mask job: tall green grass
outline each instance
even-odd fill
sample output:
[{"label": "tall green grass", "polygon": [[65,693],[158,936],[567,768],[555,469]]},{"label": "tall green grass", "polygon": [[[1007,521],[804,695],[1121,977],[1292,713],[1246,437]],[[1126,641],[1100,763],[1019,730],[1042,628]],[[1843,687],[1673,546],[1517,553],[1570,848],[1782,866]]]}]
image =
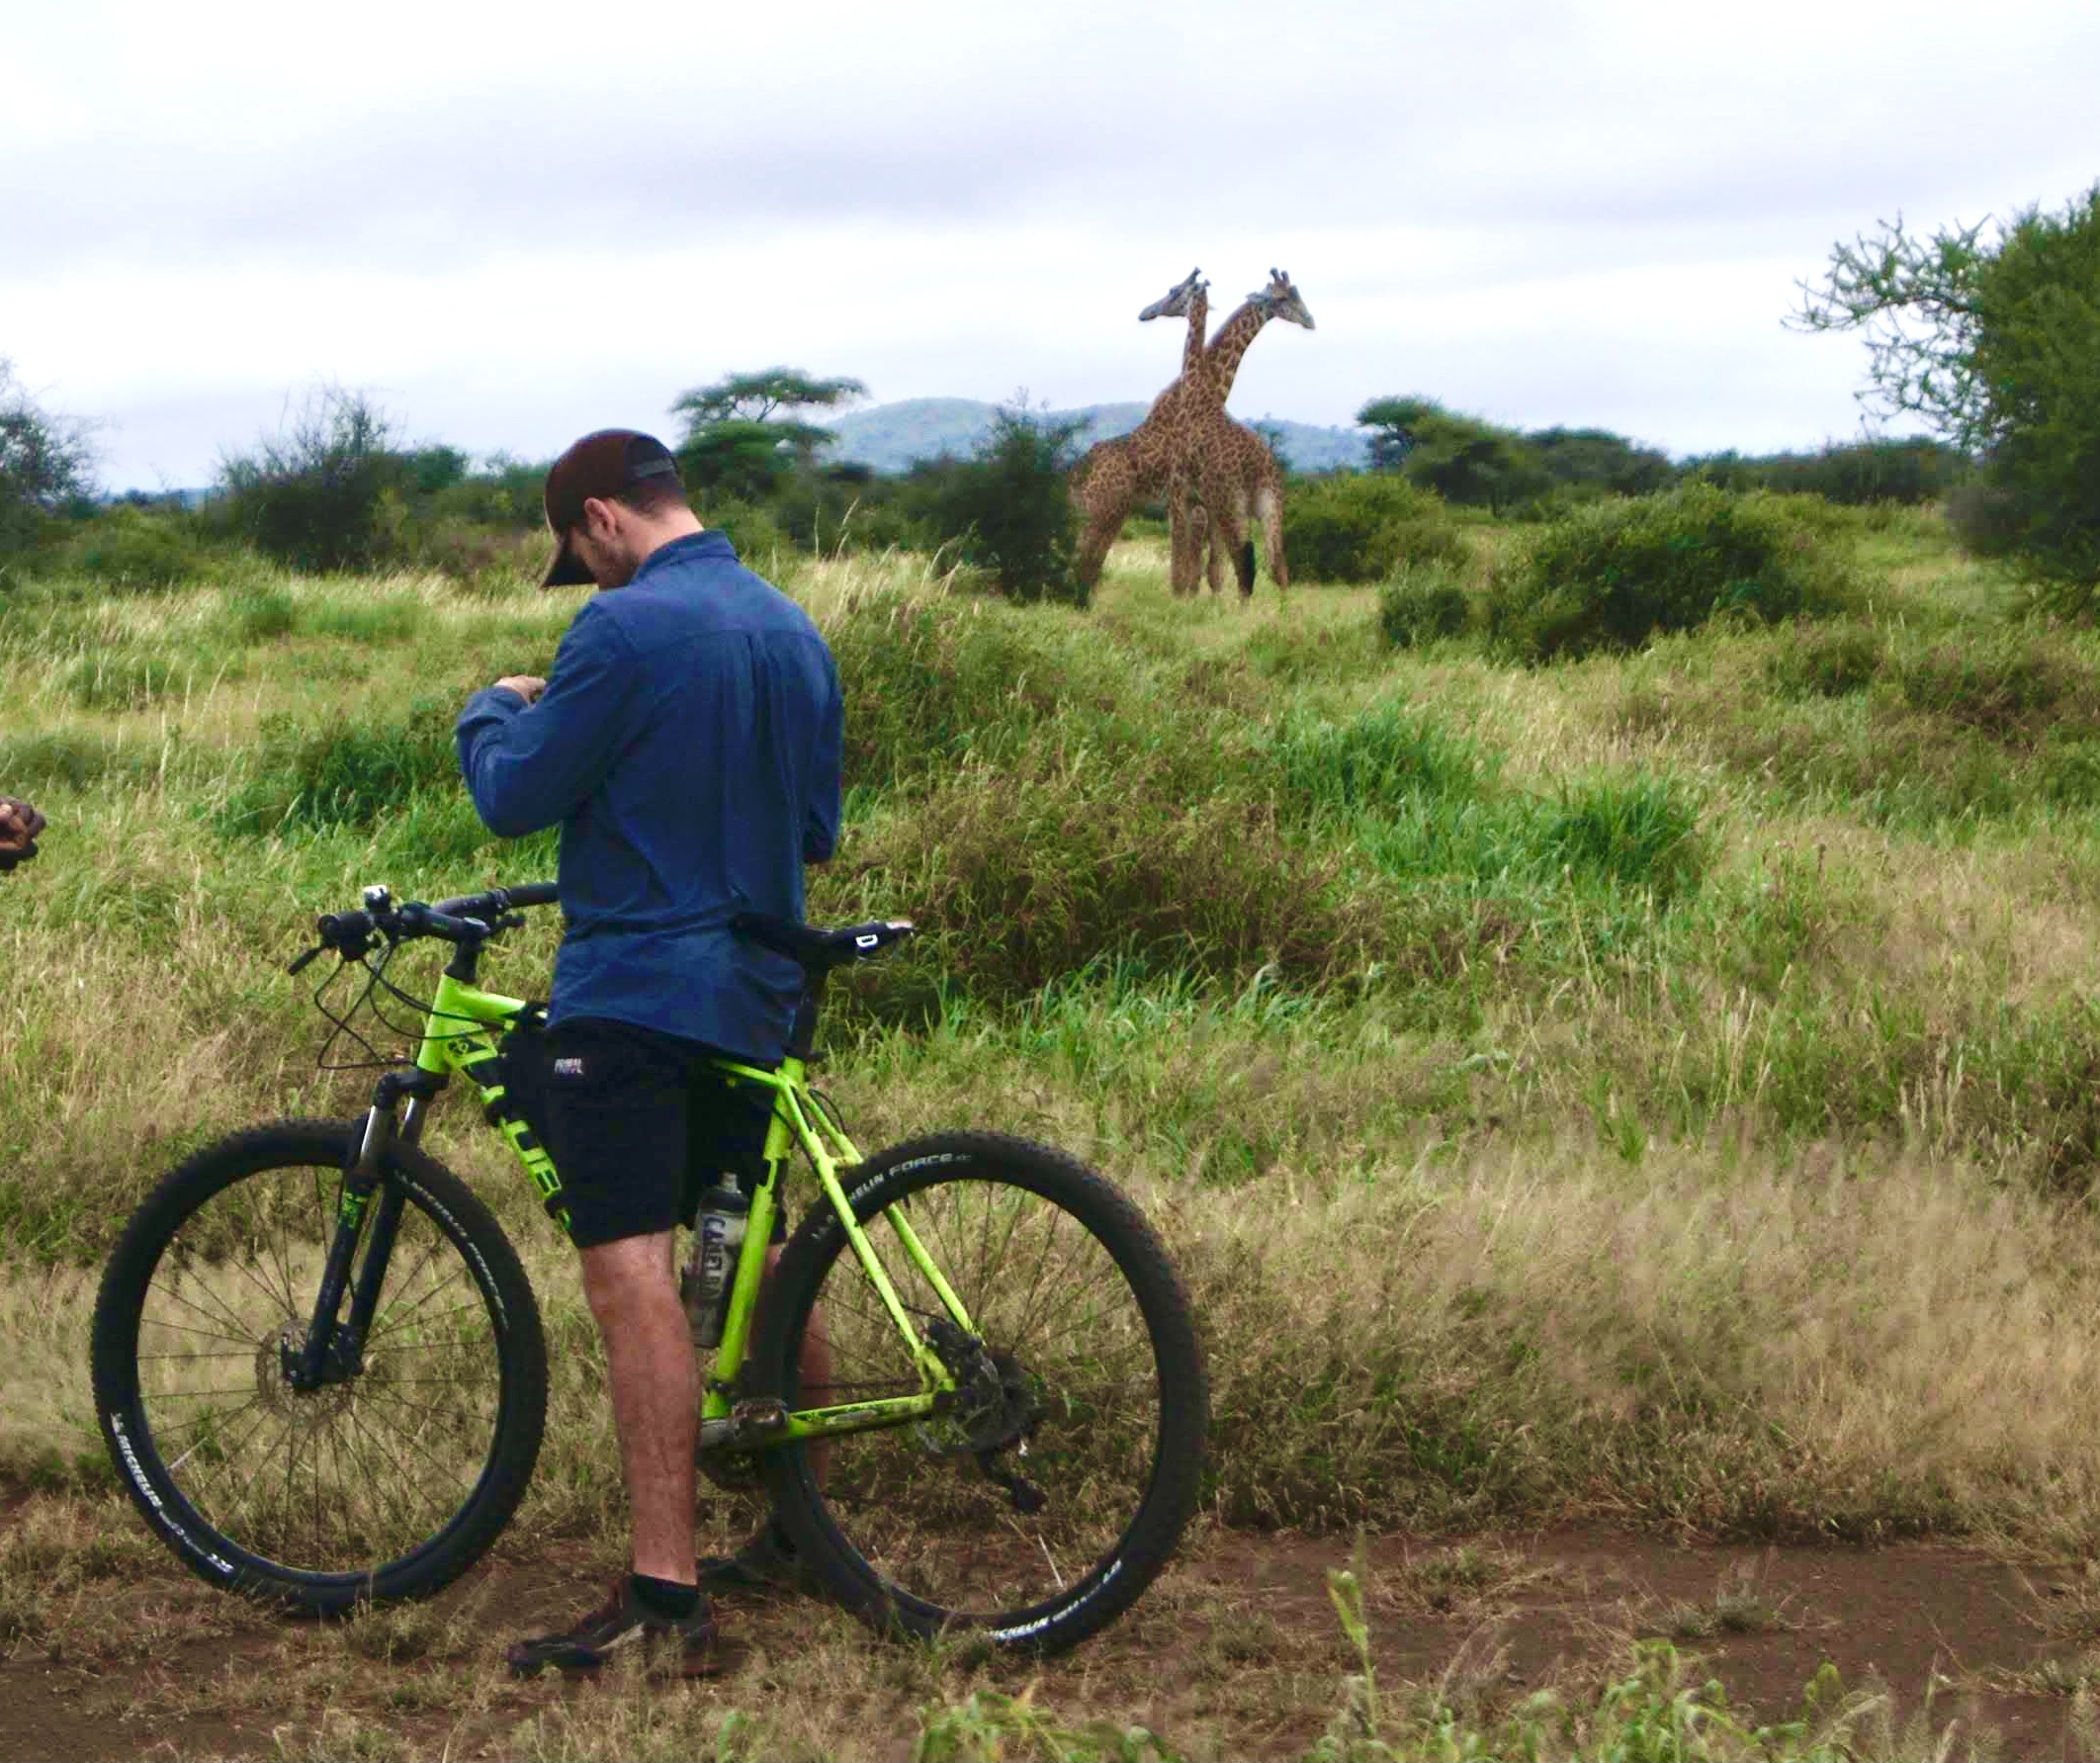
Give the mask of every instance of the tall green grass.
[{"label": "tall green grass", "polygon": [[[1172,599],[1157,544],[1120,554],[1091,610],[1002,604],[905,556],[801,562],[786,580],[828,631],[847,693],[849,819],[838,859],[810,877],[813,918],[910,913],[925,934],[833,988],[824,1079],[864,1144],[975,1121],[1064,1142],[1136,1188],[1167,1228],[1204,1314],[1221,1398],[1212,1511],[1234,1523],[1468,1525],[1602,1506],[1656,1522],[1772,1535],[1977,1529],[2069,1540],[2100,1536],[2100,1274],[2086,1249],[2100,1142],[2100,855],[2089,634],[1998,618],[1985,583],[1921,527],[1845,537],[1870,591],[1837,622],[1720,623],[1544,669],[1507,665],[1470,637],[1390,647],[1372,590],[1324,589],[1247,608]],[[313,918],[378,880],[412,898],[552,873],[553,842],[488,838],[454,778],[450,724],[468,693],[502,672],[544,668],[572,600],[412,575],[376,583],[266,573],[140,595],[61,579],[0,597],[0,784],[52,816],[43,857],[0,884],[1,1350],[49,1367],[0,1425],[0,1465],[99,1451],[72,1407],[81,1282],[151,1180],[188,1148],[259,1116],[360,1106],[370,1079],[311,1070],[322,1026],[283,968]],[[447,1106],[430,1141],[503,1208],[572,1357],[530,1524],[549,1534],[598,1523],[608,1494],[606,1419],[568,1257],[467,1110]],[[556,928],[549,914],[488,962],[492,986],[543,994]],[[1515,549],[1523,535],[1481,526],[1468,543]]]}]

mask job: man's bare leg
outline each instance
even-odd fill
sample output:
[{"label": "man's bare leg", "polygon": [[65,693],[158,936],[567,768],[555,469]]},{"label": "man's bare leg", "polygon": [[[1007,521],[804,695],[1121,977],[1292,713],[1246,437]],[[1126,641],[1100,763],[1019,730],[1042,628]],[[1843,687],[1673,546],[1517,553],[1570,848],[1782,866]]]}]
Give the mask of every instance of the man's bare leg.
[{"label": "man's bare leg", "polygon": [[[827,1405],[831,1393],[830,1385],[831,1363],[822,1304],[813,1305],[799,1350],[797,1406],[816,1407]],[[828,1467],[829,1446],[819,1441],[804,1448],[818,1486],[824,1486]],[[763,1277],[770,1284],[781,1251],[779,1245],[768,1246]]]},{"label": "man's bare leg", "polygon": [[694,1454],[700,1386],[693,1342],[672,1270],[672,1232],[622,1239],[580,1251],[585,1294],[603,1340],[632,1521],[634,1572],[687,1586],[696,1583],[694,1529],[695,1489]]}]

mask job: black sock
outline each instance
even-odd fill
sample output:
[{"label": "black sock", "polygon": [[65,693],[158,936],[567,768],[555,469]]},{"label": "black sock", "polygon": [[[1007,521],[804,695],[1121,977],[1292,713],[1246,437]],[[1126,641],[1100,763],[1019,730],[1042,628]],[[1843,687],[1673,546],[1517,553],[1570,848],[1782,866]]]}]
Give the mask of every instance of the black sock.
[{"label": "black sock", "polygon": [[699,1606],[700,1594],[696,1586],[634,1573],[631,1581],[636,1598],[644,1610],[654,1615],[671,1619],[682,1619],[692,1616]]}]

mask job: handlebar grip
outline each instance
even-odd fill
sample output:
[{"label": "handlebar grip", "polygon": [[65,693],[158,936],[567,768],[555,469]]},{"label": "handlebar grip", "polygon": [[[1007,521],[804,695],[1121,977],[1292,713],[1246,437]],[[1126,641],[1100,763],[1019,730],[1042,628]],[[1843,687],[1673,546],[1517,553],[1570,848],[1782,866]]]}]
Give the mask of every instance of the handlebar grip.
[{"label": "handlebar grip", "polygon": [[404,926],[416,933],[456,942],[480,940],[488,934],[488,925],[480,921],[451,915],[431,908],[410,906],[403,909],[401,915]]},{"label": "handlebar grip", "polygon": [[518,908],[552,905],[558,902],[558,884],[554,882],[539,882],[501,890],[506,896],[510,906]]}]

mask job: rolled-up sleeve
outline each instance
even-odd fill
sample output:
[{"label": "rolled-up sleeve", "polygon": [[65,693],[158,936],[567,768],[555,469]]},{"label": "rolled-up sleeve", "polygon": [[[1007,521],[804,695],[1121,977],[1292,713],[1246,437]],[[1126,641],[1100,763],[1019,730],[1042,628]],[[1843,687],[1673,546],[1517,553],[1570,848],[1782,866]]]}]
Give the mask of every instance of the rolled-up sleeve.
[{"label": "rolled-up sleeve", "polygon": [[627,643],[613,622],[586,604],[565,634],[544,693],[532,706],[507,688],[490,687],[471,699],[456,726],[455,738],[462,774],[480,818],[498,837],[521,837],[564,821],[597,789],[637,725],[642,679]]}]

